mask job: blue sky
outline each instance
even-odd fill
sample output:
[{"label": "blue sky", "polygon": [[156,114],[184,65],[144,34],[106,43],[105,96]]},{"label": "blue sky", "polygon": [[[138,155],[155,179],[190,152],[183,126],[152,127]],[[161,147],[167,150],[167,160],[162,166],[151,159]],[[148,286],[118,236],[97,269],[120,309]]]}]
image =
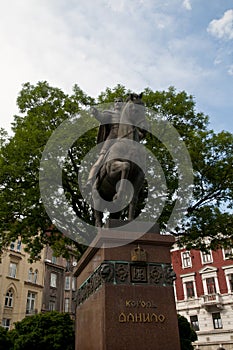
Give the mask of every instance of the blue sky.
[{"label": "blue sky", "polygon": [[165,90],[170,86],[175,86],[178,91],[183,90],[195,97],[197,111],[205,112],[210,118],[210,127],[219,133],[222,129],[233,132],[233,97],[233,0],[98,0],[94,1],[82,0],[10,0],[0,4],[0,43],[1,47],[0,66],[1,82],[0,86],[1,120],[0,126],[10,130],[10,124],[13,120],[13,115],[17,114],[16,99],[23,83],[28,82],[35,84],[39,81],[47,80],[52,85],[70,93],[75,82],[86,92],[94,97],[107,87],[113,87],[119,83],[138,93],[147,86],[155,90]]}]

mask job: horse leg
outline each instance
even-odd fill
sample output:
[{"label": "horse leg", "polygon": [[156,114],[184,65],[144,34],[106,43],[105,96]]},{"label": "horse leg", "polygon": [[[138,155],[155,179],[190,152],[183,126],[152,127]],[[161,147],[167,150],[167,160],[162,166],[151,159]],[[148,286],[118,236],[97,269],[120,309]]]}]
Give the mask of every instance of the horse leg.
[{"label": "horse leg", "polygon": [[95,224],[96,227],[102,227],[102,223],[103,213],[100,211],[94,210]]},{"label": "horse leg", "polygon": [[101,210],[101,201],[99,195],[97,187],[99,184],[99,179],[97,178],[94,183],[93,185],[92,192],[92,199],[94,206],[94,208],[96,208],[100,209],[100,210],[94,209],[95,224],[96,227],[102,227],[103,212]]},{"label": "horse leg", "polygon": [[129,205],[128,212],[128,220],[130,221],[134,219],[135,217],[135,211],[138,200],[139,193],[142,187],[143,182],[144,178],[144,174],[142,173],[137,175],[135,179],[133,184],[134,188],[134,192],[133,197]]},{"label": "horse leg", "polygon": [[129,174],[130,168],[130,163],[128,162],[117,161],[113,163],[112,163],[110,176],[114,176],[114,174],[119,173],[120,173],[120,183],[119,187],[116,194],[114,195],[113,200],[117,200],[116,199],[121,197],[125,192],[125,183],[122,181],[121,180],[126,179],[127,179]]}]

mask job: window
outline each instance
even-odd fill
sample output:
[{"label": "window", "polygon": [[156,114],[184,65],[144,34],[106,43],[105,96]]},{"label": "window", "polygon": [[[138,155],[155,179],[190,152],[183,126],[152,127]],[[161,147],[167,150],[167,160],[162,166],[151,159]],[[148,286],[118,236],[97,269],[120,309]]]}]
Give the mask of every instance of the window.
[{"label": "window", "polygon": [[55,300],[50,300],[49,303],[49,311],[54,311],[56,309],[55,306]]},{"label": "window", "polygon": [[21,240],[18,240],[17,245],[17,251],[20,252],[21,250]]},{"label": "window", "polygon": [[70,276],[66,276],[65,279],[65,290],[70,290]]},{"label": "window", "polygon": [[34,273],[34,275],[33,282],[36,283],[37,283],[38,274],[38,270],[36,269]]},{"label": "window", "polygon": [[7,292],[5,298],[5,306],[8,307],[13,307],[13,290],[11,287]]},{"label": "window", "polygon": [[65,301],[64,312],[69,312],[69,302],[70,302],[69,298],[65,298]]},{"label": "window", "polygon": [[27,314],[34,313],[35,309],[35,305],[36,293],[30,292],[28,292],[27,301],[26,308],[26,312]]},{"label": "window", "polygon": [[37,268],[33,274],[33,270],[31,267],[28,272],[28,281],[33,283],[37,283],[38,272]]},{"label": "window", "polygon": [[17,265],[18,264],[14,263],[11,262],[9,266],[9,276],[13,278],[16,278],[16,275]]},{"label": "window", "polygon": [[[18,252],[22,251],[21,250],[21,240],[19,239],[16,244],[16,242],[11,242],[10,244],[10,248],[11,250],[15,250]],[[15,248],[16,246],[16,249]]]},{"label": "window", "polygon": [[180,253],[182,254],[182,262],[183,268],[191,267],[192,265],[190,254],[189,252],[184,252]]},{"label": "window", "polygon": [[195,297],[194,288],[194,286],[193,281],[190,281],[185,283],[187,298],[191,298]]},{"label": "window", "polygon": [[50,285],[51,287],[55,287],[56,289],[57,283],[57,275],[55,273],[51,273],[50,278]]},{"label": "window", "polygon": [[192,327],[195,331],[199,331],[200,330],[199,327],[198,316],[196,315],[192,315],[194,316],[190,316],[190,322]]},{"label": "window", "polygon": [[66,262],[66,270],[67,272],[71,271],[71,262],[72,261],[68,260]]},{"label": "window", "polygon": [[230,291],[233,292],[233,274],[229,274],[228,276],[229,280]]},{"label": "window", "polygon": [[224,271],[227,285],[227,289],[228,293],[233,293],[233,265],[225,265],[227,266],[222,266],[222,268]]},{"label": "window", "polygon": [[52,263],[55,264],[57,263],[57,257],[56,256],[52,256]]},{"label": "window", "polygon": [[8,330],[9,330],[10,326],[10,319],[4,318],[2,320],[2,327]]},{"label": "window", "polygon": [[231,248],[227,249],[224,249],[223,253],[224,251],[224,259],[231,259],[233,254],[233,249]]},{"label": "window", "polygon": [[28,281],[32,282],[33,280],[33,270],[31,267],[28,272]]},{"label": "window", "polygon": [[214,277],[211,277],[206,279],[207,291],[208,294],[215,294],[216,292],[215,281]]},{"label": "window", "polygon": [[219,329],[223,328],[222,326],[222,322],[220,313],[218,312],[216,313],[212,313],[213,323],[214,329]]},{"label": "window", "polygon": [[208,252],[201,252],[202,260],[202,262],[203,264],[213,262],[212,255],[210,251]]}]

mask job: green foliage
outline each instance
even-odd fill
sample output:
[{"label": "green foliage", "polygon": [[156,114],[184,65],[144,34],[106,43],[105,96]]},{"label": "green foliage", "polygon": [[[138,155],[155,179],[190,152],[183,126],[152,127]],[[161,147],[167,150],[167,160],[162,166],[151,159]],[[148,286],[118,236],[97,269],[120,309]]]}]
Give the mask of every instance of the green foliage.
[{"label": "green foliage", "polygon": [[12,345],[11,338],[10,340],[9,332],[4,328],[0,326],[0,349],[5,350],[10,350]]},{"label": "green foliage", "polygon": [[[172,233],[178,237],[181,245],[184,244],[189,248],[206,249],[204,248],[216,249],[222,246],[232,246],[232,228],[233,219],[231,211],[233,202],[233,174],[232,170],[233,158],[233,136],[230,132],[223,131],[217,134],[212,130],[208,129],[209,117],[201,113],[195,111],[195,102],[192,96],[188,96],[184,91],[177,93],[174,87],[170,87],[168,91],[154,92],[150,88],[145,88],[143,96],[146,106],[159,115],[166,118],[176,129],[179,133],[180,137],[184,142],[191,158],[194,178],[193,197],[185,213],[185,220],[174,229]],[[166,223],[171,215],[178,186],[177,181],[178,175],[176,171],[174,161],[166,148],[154,137],[149,137],[147,143],[147,147],[152,150],[159,162],[164,172],[168,188],[166,204],[159,219],[160,226],[166,230]],[[151,113],[153,119],[156,115]],[[181,195],[185,196],[185,192]]]},{"label": "green foliage", "polygon": [[116,97],[120,97],[124,100],[127,95],[131,92],[133,91],[129,90],[126,90],[126,89],[123,85],[119,84],[117,84],[117,86],[112,89],[108,88],[106,88],[106,90],[100,93],[98,97],[97,98],[97,103],[100,104],[104,103],[113,102]]},{"label": "green foliage", "polygon": [[[1,243],[2,247],[6,246],[20,234],[22,236],[23,242],[27,244],[33,260],[40,258],[40,252],[44,244],[57,242],[55,247],[54,245],[55,253],[60,254],[60,249],[56,253],[56,248],[71,242],[58,233],[56,229],[52,230],[51,222],[40,199],[39,180],[39,172],[40,162],[43,150],[49,138],[54,130],[65,120],[78,113],[83,107],[85,103],[92,104],[93,100],[81,92],[77,85],[74,88],[74,94],[70,97],[65,94],[59,89],[50,87],[47,82],[40,82],[35,86],[25,83],[17,99],[17,102],[20,112],[26,114],[22,116],[16,116],[13,125],[14,136],[1,148],[0,159],[0,184],[2,190],[0,196],[1,201],[0,210],[1,222],[0,226],[1,234]],[[49,228],[50,235],[45,234]],[[61,244],[57,243],[60,239]],[[79,247],[81,251],[83,247]]]},{"label": "green foliage", "polygon": [[74,334],[74,323],[68,314],[64,314],[54,311],[55,312],[50,312],[27,317],[21,321],[15,323],[15,329],[9,332],[10,337],[14,343],[12,350],[52,350],[50,349],[59,350],[73,350],[75,341]]},{"label": "green foliage", "polygon": [[197,341],[197,335],[195,331],[192,328],[190,324],[186,318],[180,315],[178,315],[178,323],[180,339],[181,346],[181,350],[193,350],[194,348],[192,345],[192,341],[193,343],[196,339]]},{"label": "green foliage", "polygon": [[[0,248],[4,248],[20,234],[30,253],[32,259],[39,259],[42,247],[48,243],[52,246],[56,254],[67,254],[66,246],[70,244],[70,240],[63,235],[52,223],[45,210],[41,198],[39,184],[39,170],[42,153],[51,135],[63,121],[81,117],[86,124],[85,114],[89,107],[96,104],[113,102],[115,97],[125,98],[130,91],[120,84],[111,89],[107,88],[95,99],[85,94],[78,85],[74,85],[73,92],[70,96],[64,93],[60,89],[52,87],[46,82],[40,82],[36,85],[25,83],[19,94],[17,103],[21,116],[15,116],[13,126],[14,135],[10,137],[1,129],[0,172],[0,229],[1,233]],[[179,133],[180,140],[184,141],[191,158],[194,178],[193,196],[185,213],[185,219],[174,228],[172,233],[180,238],[180,243],[193,248],[217,248],[221,245],[232,246],[232,227],[233,221],[231,212],[233,200],[233,174],[232,170],[233,158],[233,135],[225,131],[218,134],[208,128],[208,117],[202,113],[196,111],[194,98],[184,91],[178,92],[173,86],[166,91],[153,91],[149,88],[145,88],[143,92],[143,99],[147,108],[147,119],[151,124],[158,118],[169,121]],[[71,145],[64,164],[62,176],[63,188],[66,197],[76,215],[92,225],[94,221],[90,206],[85,202],[79,189],[78,176],[82,175],[80,171],[80,164],[86,155],[96,144],[97,127],[92,128]],[[158,184],[154,189],[159,197],[166,199],[162,213],[159,218],[160,227],[166,232],[166,225],[173,209],[178,192],[178,175],[174,158],[179,156],[180,148],[175,149],[172,156],[165,145],[156,137],[148,133],[145,145],[154,155],[160,166],[166,179],[166,189],[162,185],[158,174],[152,162],[148,161],[148,168]],[[136,213],[144,208],[148,190],[146,181]],[[152,206],[144,214],[151,221],[155,220]],[[77,249],[78,258],[85,248],[78,243],[73,242]],[[59,207],[61,204],[58,196],[49,199]],[[185,191],[180,197],[186,197]],[[165,131],[159,130],[160,135]],[[208,243],[205,237],[209,237]],[[68,134],[63,137],[69,138]]]}]

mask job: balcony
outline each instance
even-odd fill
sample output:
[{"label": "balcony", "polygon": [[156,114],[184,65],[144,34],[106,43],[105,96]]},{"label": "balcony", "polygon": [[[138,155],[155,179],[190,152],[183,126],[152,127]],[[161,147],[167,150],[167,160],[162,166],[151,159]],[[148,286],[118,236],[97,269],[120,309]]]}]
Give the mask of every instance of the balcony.
[{"label": "balcony", "polygon": [[202,306],[208,309],[212,307],[219,308],[217,309],[222,309],[223,307],[222,298],[220,294],[214,293],[216,294],[212,294],[204,295],[202,298]]}]

